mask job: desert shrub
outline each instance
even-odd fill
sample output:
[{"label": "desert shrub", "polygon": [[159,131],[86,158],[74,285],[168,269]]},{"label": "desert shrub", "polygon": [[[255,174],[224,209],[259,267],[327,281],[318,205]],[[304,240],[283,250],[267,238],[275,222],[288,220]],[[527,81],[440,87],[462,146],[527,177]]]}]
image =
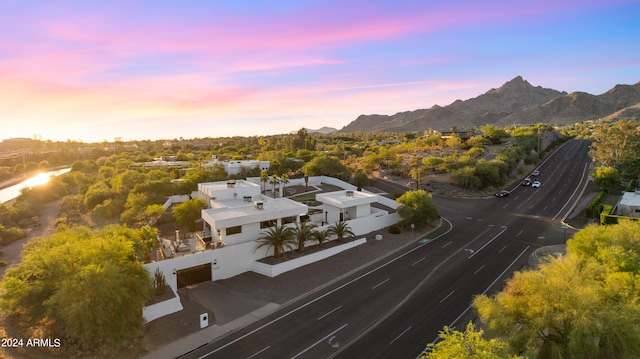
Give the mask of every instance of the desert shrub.
[{"label": "desert shrub", "polygon": [[15,241],[27,237],[27,231],[16,227],[11,227],[7,228],[0,224],[0,245],[6,245],[11,243]]},{"label": "desert shrub", "polygon": [[168,285],[167,284],[164,274],[158,269],[157,267],[154,273],[153,286],[153,291],[154,295],[159,296],[164,294]]},{"label": "desert shrub", "polygon": [[604,196],[605,192],[601,191],[596,197],[585,209],[585,215],[589,218],[598,218],[601,212],[602,208],[601,201]]},{"label": "desert shrub", "polygon": [[401,228],[396,224],[394,224],[388,229],[389,233],[394,234],[400,234],[401,232]]}]

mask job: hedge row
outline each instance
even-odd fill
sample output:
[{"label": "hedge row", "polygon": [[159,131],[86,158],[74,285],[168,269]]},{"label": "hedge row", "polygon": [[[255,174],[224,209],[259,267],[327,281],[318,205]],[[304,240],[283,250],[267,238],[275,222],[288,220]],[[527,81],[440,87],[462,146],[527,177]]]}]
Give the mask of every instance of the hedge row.
[{"label": "hedge row", "polygon": [[598,218],[600,214],[602,211],[602,207],[601,202],[606,192],[602,191],[596,196],[596,197],[585,209],[585,215],[589,218]]}]

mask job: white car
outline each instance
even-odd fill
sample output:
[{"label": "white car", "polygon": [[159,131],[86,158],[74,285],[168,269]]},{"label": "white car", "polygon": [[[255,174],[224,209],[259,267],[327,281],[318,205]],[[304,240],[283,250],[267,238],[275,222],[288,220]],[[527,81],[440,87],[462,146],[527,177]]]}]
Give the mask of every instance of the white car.
[{"label": "white car", "polygon": [[532,188],[539,188],[541,186],[541,182],[539,181],[534,181],[531,185]]},{"label": "white car", "polygon": [[530,174],[533,176],[539,176],[540,173],[539,170],[535,169],[537,170],[535,170]]}]

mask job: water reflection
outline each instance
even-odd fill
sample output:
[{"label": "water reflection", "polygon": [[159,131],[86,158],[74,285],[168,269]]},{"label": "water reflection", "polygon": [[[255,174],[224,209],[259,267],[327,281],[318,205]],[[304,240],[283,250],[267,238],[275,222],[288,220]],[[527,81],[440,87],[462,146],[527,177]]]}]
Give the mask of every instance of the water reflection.
[{"label": "water reflection", "polygon": [[18,184],[0,190],[0,204],[11,200],[19,196],[23,188],[26,188],[44,184],[48,182],[50,178],[70,171],[70,167],[65,169],[41,173]]}]

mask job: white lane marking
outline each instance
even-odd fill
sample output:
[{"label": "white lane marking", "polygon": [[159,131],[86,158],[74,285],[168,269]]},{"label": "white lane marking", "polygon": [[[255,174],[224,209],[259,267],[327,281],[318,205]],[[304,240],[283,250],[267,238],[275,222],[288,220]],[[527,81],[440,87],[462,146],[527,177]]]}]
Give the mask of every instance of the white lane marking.
[{"label": "white lane marking", "polygon": [[503,230],[495,236],[489,241],[479,249],[472,253],[468,258],[468,259],[472,259],[471,258],[482,250],[493,241],[503,233],[507,230],[507,228],[503,228]]},{"label": "white lane marking", "polygon": [[328,338],[332,336],[336,333],[344,328],[349,324],[347,323],[344,324],[344,325],[334,331],[316,342],[301,352],[292,357],[291,359],[297,358],[298,357],[305,353],[314,347]]},{"label": "white lane marking", "polygon": [[422,258],[412,264],[411,266],[413,266],[422,261],[427,258],[425,257]]},{"label": "white lane marking", "polygon": [[516,237],[521,235],[523,232],[523,230],[520,230],[516,236]]},{"label": "white lane marking", "polygon": [[505,249],[507,248],[507,245],[506,245],[500,249],[498,253],[500,253]]},{"label": "white lane marking", "polygon": [[439,302],[440,303],[442,303],[452,295],[454,294],[455,290],[452,291]]},{"label": "white lane marking", "polygon": [[248,359],[252,358],[256,356],[270,348],[270,346],[268,346],[264,348],[248,357],[246,358]]},{"label": "white lane marking", "polygon": [[474,273],[475,274],[476,274],[486,266],[484,265],[483,265],[477,269]]},{"label": "white lane marking", "polygon": [[[486,294],[491,287],[514,265],[530,247],[531,246],[527,246],[511,263],[485,290],[480,294]],[[453,328],[456,322],[463,316],[471,309],[470,305],[466,310],[461,313],[448,327]],[[439,335],[437,338],[431,343],[435,343],[439,339]]]},{"label": "white lane marking", "polygon": [[[551,220],[555,220],[570,202],[578,190],[579,189],[577,186],[567,202],[565,204]],[[582,182],[587,172],[587,170],[589,165],[587,162],[584,167],[582,175],[579,183],[583,183]],[[572,208],[567,212],[565,218],[569,215],[571,210],[575,207],[576,202]],[[586,181],[582,190],[583,192],[586,187],[588,183]]]},{"label": "white lane marking", "polygon": [[391,345],[393,343],[403,335],[413,327],[411,326],[410,326],[406,329],[390,342]]},{"label": "white lane marking", "polygon": [[320,320],[331,314],[336,311],[342,308],[342,306],[339,306],[325,314],[320,317],[317,318],[317,320]]},{"label": "white lane marking", "polygon": [[[242,340],[267,327],[309,306],[334,293],[381,269],[421,248],[431,242],[431,241],[420,245],[377,267],[363,274],[316,298],[303,304],[295,309],[291,310],[251,331],[199,357],[196,359],[202,359]],[[432,239],[432,241],[437,239],[446,235],[453,229],[453,225],[449,220],[444,217],[441,218],[449,224],[449,229]],[[356,272],[359,268],[353,271]]]},{"label": "white lane marking", "polygon": [[374,289],[380,286],[390,280],[388,279],[390,278],[387,279],[371,288],[372,289]]},{"label": "white lane marking", "polygon": [[444,248],[453,242],[451,241],[447,243],[442,246],[442,248]]}]

